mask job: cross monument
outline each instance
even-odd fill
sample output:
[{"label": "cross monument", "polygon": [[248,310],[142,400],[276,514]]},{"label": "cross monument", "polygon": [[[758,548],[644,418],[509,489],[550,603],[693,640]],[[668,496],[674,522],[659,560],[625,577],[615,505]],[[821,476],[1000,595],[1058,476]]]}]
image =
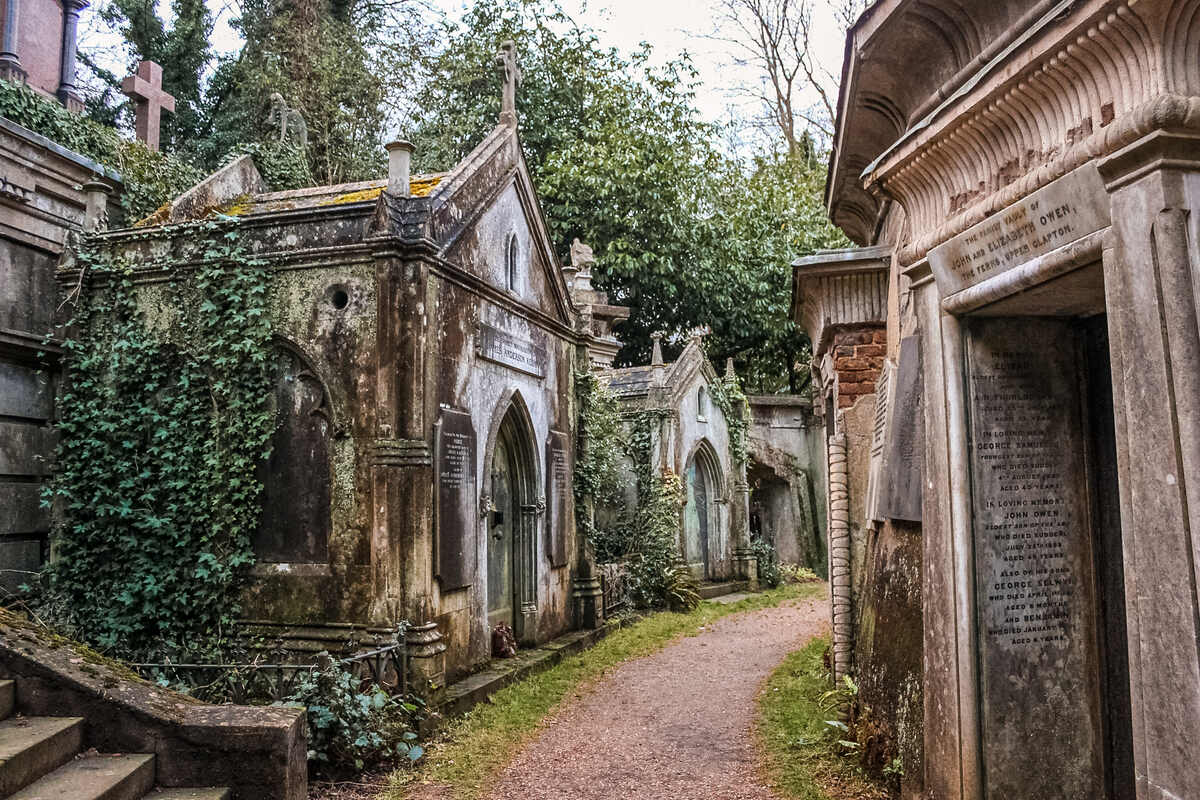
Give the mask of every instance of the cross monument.
[{"label": "cross monument", "polygon": [[136,104],[136,137],[150,149],[157,151],[159,147],[160,131],[160,114],[162,110],[175,111],[175,98],[162,90],[162,66],[152,61],[140,61],[136,74],[122,79],[122,92],[133,99]]},{"label": "cross monument", "polygon": [[516,118],[516,110],[515,106],[516,92],[522,78],[522,73],[518,64],[514,42],[506,41],[501,46],[495,60],[497,70],[500,75],[503,85],[501,116],[502,121],[510,121],[515,124]]}]

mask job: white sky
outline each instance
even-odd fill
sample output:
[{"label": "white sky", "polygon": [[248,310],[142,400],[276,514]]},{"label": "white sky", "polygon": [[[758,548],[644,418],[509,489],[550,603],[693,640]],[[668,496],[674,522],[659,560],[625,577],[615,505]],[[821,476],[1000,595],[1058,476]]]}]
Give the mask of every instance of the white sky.
[{"label": "white sky", "polygon": [[[704,117],[713,121],[726,121],[733,115],[742,119],[758,110],[735,91],[739,87],[753,87],[762,80],[753,70],[734,66],[733,45],[705,38],[715,32],[717,15],[715,0],[560,0],[565,11],[578,21],[594,27],[600,34],[602,43],[629,52],[645,40],[653,46],[655,63],[662,64],[676,57],[685,50],[691,55],[701,82],[696,101]],[[820,48],[816,55],[819,62],[835,75],[839,74],[844,41],[824,0],[814,0],[815,45]],[[214,45],[219,52],[236,52],[241,42],[229,26],[229,20],[237,14],[236,0],[207,0],[216,18]],[[84,10],[81,28],[81,46],[117,43],[112,33],[104,30],[98,15],[102,2],[98,2]],[[470,5],[469,0],[428,0],[430,4],[453,18]],[[104,59],[118,75],[127,66],[118,48],[114,47],[111,58]],[[162,16],[169,16],[169,1],[157,0]]]}]

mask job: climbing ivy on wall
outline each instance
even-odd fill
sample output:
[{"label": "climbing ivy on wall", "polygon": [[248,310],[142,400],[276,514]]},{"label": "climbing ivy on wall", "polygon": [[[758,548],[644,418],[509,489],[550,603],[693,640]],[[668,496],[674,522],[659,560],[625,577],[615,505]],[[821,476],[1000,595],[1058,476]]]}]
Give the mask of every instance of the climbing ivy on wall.
[{"label": "climbing ivy on wall", "polygon": [[[272,420],[269,413],[270,270],[243,247],[236,221],[226,217],[186,227],[201,248],[199,264],[146,264],[112,258],[95,239],[85,240],[76,258],[81,274],[69,335],[63,345],[67,381],[59,403],[60,431],[55,476],[45,495],[57,511],[43,606],[77,637],[128,658],[151,659],[210,640],[236,614],[239,583],[253,560],[250,537],[258,522],[262,484],[256,472],[269,447]],[[169,269],[166,284],[137,284],[134,268]]]},{"label": "climbing ivy on wall", "polygon": [[726,421],[729,441],[730,454],[734,464],[739,467],[745,465],[748,459],[749,415],[748,401],[740,386],[738,379],[734,377],[715,381],[710,387],[710,397],[721,411]]}]

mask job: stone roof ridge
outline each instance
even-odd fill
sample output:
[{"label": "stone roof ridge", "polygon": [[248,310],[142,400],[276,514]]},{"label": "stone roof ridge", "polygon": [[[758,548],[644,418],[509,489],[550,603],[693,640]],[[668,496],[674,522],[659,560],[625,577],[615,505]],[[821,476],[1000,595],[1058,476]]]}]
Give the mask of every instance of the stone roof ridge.
[{"label": "stone roof ridge", "polygon": [[430,194],[431,201],[436,205],[450,195],[469,179],[479,166],[506,144],[510,136],[515,136],[516,129],[506,124],[498,124],[472,151],[443,176],[436,187]]}]

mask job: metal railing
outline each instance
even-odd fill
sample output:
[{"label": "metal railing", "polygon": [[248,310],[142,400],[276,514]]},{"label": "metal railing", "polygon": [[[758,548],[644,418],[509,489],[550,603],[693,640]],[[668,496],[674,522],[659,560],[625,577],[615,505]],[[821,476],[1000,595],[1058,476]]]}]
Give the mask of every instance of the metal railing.
[{"label": "metal railing", "polygon": [[628,568],[624,563],[618,562],[598,564],[603,592],[604,616],[607,617],[630,606],[630,598],[628,580]]}]

